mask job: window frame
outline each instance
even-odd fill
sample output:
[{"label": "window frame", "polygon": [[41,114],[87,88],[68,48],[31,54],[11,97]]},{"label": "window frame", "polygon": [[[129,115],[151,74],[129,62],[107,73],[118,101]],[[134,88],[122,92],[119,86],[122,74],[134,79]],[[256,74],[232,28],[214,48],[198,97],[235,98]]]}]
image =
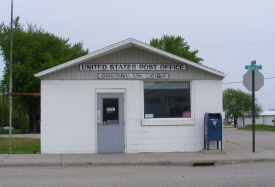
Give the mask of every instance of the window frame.
[{"label": "window frame", "polygon": [[[180,81],[178,82],[189,81],[190,83],[190,102],[191,118],[153,118],[147,119],[143,116],[145,116],[144,111],[144,84],[145,80],[143,81],[141,81],[141,100],[142,98],[141,107],[142,120],[141,125],[144,126],[182,126],[180,125],[188,126],[192,126],[195,124],[194,115],[195,117],[194,104],[194,81],[190,80],[166,80],[160,81],[158,82]],[[148,80],[148,82],[154,81],[155,82],[157,81],[153,80]]]}]

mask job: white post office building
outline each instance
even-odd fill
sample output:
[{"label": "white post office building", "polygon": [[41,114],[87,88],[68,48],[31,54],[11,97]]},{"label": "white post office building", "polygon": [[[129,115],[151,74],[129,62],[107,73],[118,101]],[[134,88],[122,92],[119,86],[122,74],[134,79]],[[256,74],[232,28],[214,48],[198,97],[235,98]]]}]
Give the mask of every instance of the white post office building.
[{"label": "white post office building", "polygon": [[36,74],[41,80],[41,154],[80,153],[128,153],[151,152],[192,152],[201,151],[204,146],[204,113],[222,113],[222,79],[226,76],[222,72],[193,62],[153,47],[133,39],[128,39],[123,41]]}]

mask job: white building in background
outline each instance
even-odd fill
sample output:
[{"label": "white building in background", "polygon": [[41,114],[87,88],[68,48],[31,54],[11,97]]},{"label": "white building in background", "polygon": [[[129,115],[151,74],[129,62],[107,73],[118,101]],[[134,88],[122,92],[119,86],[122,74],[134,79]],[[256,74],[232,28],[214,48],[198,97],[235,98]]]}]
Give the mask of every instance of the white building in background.
[{"label": "white building in background", "polygon": [[204,113],[222,113],[222,81],[225,76],[222,72],[190,61],[148,45],[133,39],[128,39],[87,55],[46,70],[35,75],[41,79],[41,152],[53,154],[65,153],[114,153],[119,152],[128,153],[151,152],[193,152],[203,150],[204,142]]},{"label": "white building in background", "polygon": [[[273,125],[271,126],[275,125],[274,124],[273,120],[275,120],[275,110],[270,110],[268,111],[264,111],[261,113],[259,118],[255,118],[255,124]],[[244,121],[245,126],[247,125],[251,125],[252,123],[252,118],[245,118]],[[243,127],[243,118],[238,118],[238,126]]]}]

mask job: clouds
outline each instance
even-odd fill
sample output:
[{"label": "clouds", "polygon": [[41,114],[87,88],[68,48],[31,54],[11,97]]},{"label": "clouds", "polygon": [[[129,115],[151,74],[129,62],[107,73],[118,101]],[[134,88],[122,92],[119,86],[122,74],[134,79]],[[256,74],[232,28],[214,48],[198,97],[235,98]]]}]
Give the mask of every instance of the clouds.
[{"label": "clouds", "polygon": [[[89,48],[90,52],[129,38],[133,38],[143,42],[149,42],[153,37],[160,38],[163,34],[176,35],[180,35],[187,41],[191,48],[199,50],[198,56],[205,60],[203,64],[228,74],[223,82],[228,82],[241,81],[244,73],[246,72],[245,65],[249,65],[251,60],[257,60],[257,64],[263,66],[262,74],[266,77],[274,77],[275,41],[275,1],[269,0],[262,1],[254,0],[224,0],[226,1],[214,0],[205,1],[199,0],[141,0],[137,1],[131,0],[79,0],[49,0],[45,1],[27,0],[14,0],[14,16],[20,16],[21,23],[29,22],[35,24],[56,35],[69,38],[71,43],[83,41],[84,48]],[[266,111],[270,108],[275,108],[275,101],[271,101],[275,96],[275,90],[271,91],[275,83],[275,79],[266,80],[265,86],[255,94],[259,98],[269,93],[264,99],[260,100]],[[6,24],[10,22],[10,1],[1,1],[0,16]],[[233,84],[229,85],[224,85],[224,88],[231,87],[246,90],[241,84]]]}]

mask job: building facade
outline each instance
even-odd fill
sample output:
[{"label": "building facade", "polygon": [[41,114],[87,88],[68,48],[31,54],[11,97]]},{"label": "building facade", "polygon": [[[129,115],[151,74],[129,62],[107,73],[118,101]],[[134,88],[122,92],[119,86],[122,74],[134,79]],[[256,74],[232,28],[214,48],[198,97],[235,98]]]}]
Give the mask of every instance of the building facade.
[{"label": "building facade", "polygon": [[[260,115],[258,119],[257,117],[255,120],[255,124],[259,124],[275,126],[274,119],[275,121],[275,110],[271,110],[267,111],[263,111]],[[252,123],[252,118],[246,118],[244,119],[240,117],[237,122],[238,124],[238,126],[243,127],[243,120],[244,122],[244,126],[249,125],[253,124]]]},{"label": "building facade", "polygon": [[222,79],[226,76],[221,72],[155,48],[133,39],[128,39],[87,55],[36,74],[41,80],[41,153],[55,154],[64,153],[114,153],[119,152],[128,153],[151,152],[195,152],[203,149],[204,141],[204,113],[222,113]]}]

